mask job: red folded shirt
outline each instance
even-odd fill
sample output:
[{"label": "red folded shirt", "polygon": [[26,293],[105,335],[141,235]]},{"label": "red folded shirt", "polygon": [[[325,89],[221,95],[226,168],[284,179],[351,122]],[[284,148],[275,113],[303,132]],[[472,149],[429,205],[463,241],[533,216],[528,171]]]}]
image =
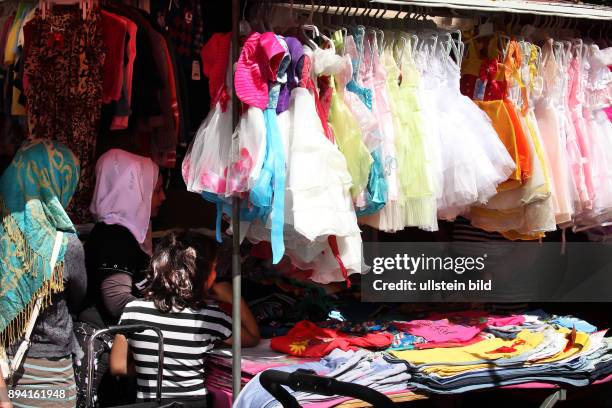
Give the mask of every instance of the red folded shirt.
[{"label": "red folded shirt", "polygon": [[291,329],[287,335],[276,337],[271,340],[271,348],[277,351],[295,356],[306,357],[324,357],[336,348],[346,351],[352,349],[362,348],[373,349],[383,349],[390,346],[393,339],[393,335],[387,332],[369,333],[363,336],[355,336],[340,332],[336,330],[320,328],[313,323],[308,321],[302,321],[297,323],[295,327]]}]

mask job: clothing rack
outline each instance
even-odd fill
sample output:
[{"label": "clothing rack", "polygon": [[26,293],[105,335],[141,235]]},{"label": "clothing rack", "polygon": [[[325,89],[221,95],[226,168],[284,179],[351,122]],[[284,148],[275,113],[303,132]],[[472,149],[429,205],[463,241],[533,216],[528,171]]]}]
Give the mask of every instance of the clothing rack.
[{"label": "clothing rack", "polygon": [[[562,1],[518,0],[417,0],[413,1],[395,0],[354,0],[350,1],[330,0],[312,0],[308,3],[304,3],[285,0],[260,0],[259,3],[272,3],[276,5],[310,11],[334,13],[339,11],[353,15],[358,15],[369,10],[386,11],[394,10],[393,15],[401,11],[413,9],[429,16],[447,16],[480,15],[484,12],[491,13],[509,13],[525,15],[557,17],[586,20],[606,24],[612,24],[612,7]],[[241,315],[240,311],[241,291],[241,260],[239,248],[240,242],[240,198],[234,197],[232,201],[232,235],[233,239],[232,260],[232,277],[233,291],[232,314],[233,321],[232,368],[232,378],[233,400],[237,399],[241,386]],[[237,62],[239,55],[239,22],[242,17],[242,7],[247,0],[232,0],[232,62]],[[542,407],[550,407],[560,400],[565,400],[565,390],[561,389],[553,392],[543,403]],[[232,113],[233,127],[236,128],[239,118],[239,103],[234,90],[231,95],[233,109]],[[254,4],[257,0],[251,0]]]},{"label": "clothing rack", "polygon": [[417,6],[433,8],[444,8],[456,10],[479,11],[544,15],[562,17],[587,19],[596,20],[612,20],[612,8],[603,6],[565,1],[514,0],[421,0],[413,1],[391,0],[374,0],[371,2],[391,6]]}]

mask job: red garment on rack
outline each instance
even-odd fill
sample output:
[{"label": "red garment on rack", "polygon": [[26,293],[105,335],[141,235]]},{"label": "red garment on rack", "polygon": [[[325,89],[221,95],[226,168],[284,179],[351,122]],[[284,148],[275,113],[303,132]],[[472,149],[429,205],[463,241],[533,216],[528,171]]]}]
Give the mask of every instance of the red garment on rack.
[{"label": "red garment on rack", "polygon": [[300,77],[299,86],[308,89],[313,94],[314,98],[316,111],[322,125],[325,135],[330,141],[334,142],[333,134],[328,122],[329,111],[329,107],[327,107],[327,112],[321,101],[320,96],[314,82],[313,78],[311,77],[312,61],[310,57],[305,53],[303,60],[302,71]]},{"label": "red garment on rack", "polygon": [[271,341],[271,349],[291,355],[302,357],[324,357],[332,351],[337,348],[345,351],[358,348],[377,349],[386,348],[391,345],[393,339],[393,335],[387,332],[369,333],[363,336],[354,336],[331,329],[324,329],[309,321],[300,321],[291,329],[287,335],[275,337]]},{"label": "red garment on rack", "polygon": [[229,33],[215,33],[204,46],[201,51],[202,67],[204,75],[209,79],[209,91],[211,99],[211,110],[220,101],[222,110],[226,111],[229,98],[226,85],[226,77],[229,59],[228,61],[231,45],[231,32]]},{"label": "red garment on rack", "polygon": [[485,86],[485,91],[483,100],[487,101],[504,99],[506,92],[507,83],[498,79],[500,63],[495,59],[484,58],[480,66],[480,71],[478,76],[467,74],[462,74],[460,82],[460,92],[472,99],[475,99],[476,89],[476,83],[479,79]]},{"label": "red garment on rack", "polygon": [[103,69],[103,88],[102,101],[106,104],[119,100],[121,96],[121,91],[123,84],[123,73],[126,37],[128,28],[127,23],[118,16],[102,9],[102,28],[103,40],[106,50]]}]

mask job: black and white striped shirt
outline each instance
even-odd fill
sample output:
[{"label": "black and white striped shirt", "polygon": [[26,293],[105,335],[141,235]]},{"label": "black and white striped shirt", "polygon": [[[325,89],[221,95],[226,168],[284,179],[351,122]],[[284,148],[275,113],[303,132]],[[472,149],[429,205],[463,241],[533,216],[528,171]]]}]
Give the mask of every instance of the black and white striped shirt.
[{"label": "black and white striped shirt", "polygon": [[[214,304],[209,305],[199,310],[185,309],[179,312],[161,313],[154,305],[153,301],[135,300],[126,305],[120,321],[120,325],[141,324],[149,324],[162,330],[164,341],[164,363],[162,393],[163,398],[185,398],[205,396],[207,392],[204,385],[205,361],[207,354],[218,342],[231,337],[231,317]],[[147,400],[155,398],[158,361],[158,348],[157,337],[152,330],[127,336],[134,357],[137,376],[137,398]]]}]

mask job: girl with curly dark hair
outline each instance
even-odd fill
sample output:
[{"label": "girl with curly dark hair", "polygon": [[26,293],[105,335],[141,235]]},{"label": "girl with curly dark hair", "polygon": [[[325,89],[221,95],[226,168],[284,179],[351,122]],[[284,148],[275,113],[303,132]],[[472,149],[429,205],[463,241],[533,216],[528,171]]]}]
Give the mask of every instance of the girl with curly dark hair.
[{"label": "girl with curly dark hair", "polygon": [[[217,302],[232,303],[231,285],[224,283],[215,283],[216,275],[215,269],[217,246],[214,241],[204,236],[188,232],[169,234],[161,241],[153,254],[147,274],[148,284],[144,291],[144,299],[132,301],[126,305],[120,321],[120,325],[141,324],[150,324],[162,330],[164,338],[164,366],[162,392],[163,398],[204,400],[207,393],[204,383],[205,375],[205,356],[220,341],[231,345],[231,318],[218,306]],[[155,398],[158,347],[154,332],[146,331],[126,337],[117,334],[112,350],[110,365],[112,375],[136,375],[138,400],[150,400]],[[256,321],[245,303],[242,299],[242,345],[253,346],[259,342],[260,336]]]}]

